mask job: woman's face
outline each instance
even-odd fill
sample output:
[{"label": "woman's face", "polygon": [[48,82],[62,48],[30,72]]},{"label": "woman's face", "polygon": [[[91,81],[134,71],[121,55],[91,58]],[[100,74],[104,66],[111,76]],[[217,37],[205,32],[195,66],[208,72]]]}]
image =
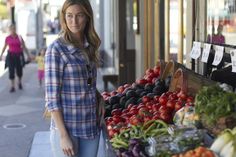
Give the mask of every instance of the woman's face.
[{"label": "woman's face", "polygon": [[16,29],[15,26],[10,26],[9,29],[11,34],[15,34],[16,33]]},{"label": "woman's face", "polygon": [[81,33],[83,32],[86,25],[87,19],[87,18],[84,12],[82,7],[79,5],[73,5],[69,6],[66,10],[65,16],[66,22],[66,24],[68,28],[72,33],[76,34]]}]

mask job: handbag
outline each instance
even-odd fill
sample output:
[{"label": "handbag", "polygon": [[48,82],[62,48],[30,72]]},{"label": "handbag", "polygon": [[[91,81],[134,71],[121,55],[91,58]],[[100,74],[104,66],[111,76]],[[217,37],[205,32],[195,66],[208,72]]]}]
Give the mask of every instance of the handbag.
[{"label": "handbag", "polygon": [[6,69],[9,65],[9,59],[10,55],[9,57],[9,52],[8,52],[5,59],[5,64],[4,69]]}]

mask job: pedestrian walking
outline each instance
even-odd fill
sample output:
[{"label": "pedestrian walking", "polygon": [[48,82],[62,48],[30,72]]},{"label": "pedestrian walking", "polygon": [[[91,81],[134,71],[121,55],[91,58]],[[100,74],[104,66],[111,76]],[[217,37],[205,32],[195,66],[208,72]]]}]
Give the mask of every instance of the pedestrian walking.
[{"label": "pedestrian walking", "polygon": [[19,89],[22,89],[22,81],[23,71],[23,67],[25,63],[23,51],[24,53],[25,51],[28,57],[28,60],[30,60],[30,56],[28,50],[25,45],[25,43],[22,37],[16,33],[16,28],[14,24],[13,24],[9,26],[10,33],[11,34],[7,36],[5,40],[5,43],[3,47],[2,52],[0,56],[0,60],[2,60],[2,56],[8,46],[8,50],[6,60],[6,64],[8,68],[9,66],[9,78],[11,82],[11,85],[10,92],[15,92],[15,71],[18,77],[18,85]]},{"label": "pedestrian walking", "polygon": [[47,49],[45,56],[45,80],[46,106],[52,116],[50,140],[54,157],[96,157],[97,155],[100,133],[100,126],[99,122],[100,118],[100,113],[104,114],[104,108],[98,106],[98,98],[99,96],[96,87],[97,67],[99,60],[98,49],[100,45],[100,40],[94,28],[93,10],[92,9],[89,0],[66,0],[63,5],[60,13],[62,32],[59,36]]},{"label": "pedestrian walking", "polygon": [[44,58],[46,49],[44,48],[42,48],[38,54],[38,56],[36,56],[35,60],[38,66],[38,78],[40,87],[41,87],[44,79]]}]

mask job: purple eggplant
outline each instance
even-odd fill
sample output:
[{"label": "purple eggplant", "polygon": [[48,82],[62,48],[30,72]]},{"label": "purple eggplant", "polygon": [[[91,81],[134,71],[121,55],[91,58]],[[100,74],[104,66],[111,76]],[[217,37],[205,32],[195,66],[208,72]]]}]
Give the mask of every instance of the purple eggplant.
[{"label": "purple eggplant", "polygon": [[139,144],[137,144],[133,147],[132,152],[135,157],[139,157],[141,155],[139,155],[142,150],[142,146]]},{"label": "purple eggplant", "polygon": [[129,142],[129,144],[138,144],[139,143],[140,145],[141,141],[140,139],[130,139]]},{"label": "purple eggplant", "polygon": [[133,152],[127,151],[124,152],[120,155],[123,157],[136,157],[131,153]]}]

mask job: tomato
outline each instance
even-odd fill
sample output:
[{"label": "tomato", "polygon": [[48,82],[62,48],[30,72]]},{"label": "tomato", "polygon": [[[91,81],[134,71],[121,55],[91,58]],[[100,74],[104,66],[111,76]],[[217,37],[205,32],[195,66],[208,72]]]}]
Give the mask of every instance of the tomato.
[{"label": "tomato", "polygon": [[132,86],[129,84],[124,84],[124,88],[128,88]]},{"label": "tomato", "polygon": [[132,109],[128,112],[132,115],[137,115],[139,110],[136,108],[130,108]]},{"label": "tomato", "polygon": [[159,100],[160,96],[157,95],[153,97],[153,100],[157,102],[159,102]]},{"label": "tomato", "polygon": [[155,74],[159,76],[160,74],[160,70],[161,70],[159,66],[156,65],[153,69]]},{"label": "tomato", "polygon": [[148,101],[145,105],[148,109],[152,109],[153,103],[149,102]]},{"label": "tomato", "polygon": [[166,104],[168,100],[167,96],[163,95],[159,98],[159,103],[162,105],[166,105]]},{"label": "tomato", "polygon": [[190,102],[188,102],[184,104],[186,105],[184,106],[194,106],[194,104]]},{"label": "tomato", "polygon": [[148,115],[144,117],[144,122],[146,122],[152,120],[152,116],[148,116]]},{"label": "tomato", "polygon": [[167,123],[171,123],[172,119],[172,115],[169,113],[162,112],[161,114],[160,112],[160,119],[161,119]]},{"label": "tomato", "polygon": [[140,108],[138,112],[139,115],[142,116],[150,115],[149,110],[146,108]]},{"label": "tomato", "polygon": [[161,106],[158,102],[158,104],[154,104],[152,107],[153,112],[158,111],[159,111],[159,110]]},{"label": "tomato", "polygon": [[111,113],[112,116],[117,115],[121,115],[122,113],[121,109],[113,109]]},{"label": "tomato", "polygon": [[105,118],[106,124],[107,124],[111,123],[113,121],[112,117],[107,117]]},{"label": "tomato", "polygon": [[177,102],[176,100],[175,107],[175,111],[177,111],[183,107],[183,102],[179,100]]},{"label": "tomato", "polygon": [[129,121],[131,125],[141,125],[143,121],[142,120],[142,119],[135,115],[132,116],[132,118],[131,116]]},{"label": "tomato", "polygon": [[169,100],[177,100],[178,99],[177,94],[170,94],[168,97]]},{"label": "tomato", "polygon": [[110,93],[111,96],[115,96],[118,92],[117,91],[113,91]]},{"label": "tomato", "polygon": [[164,95],[168,96],[167,97],[173,94],[174,93],[169,91],[165,93],[162,94]]},{"label": "tomato", "polygon": [[112,117],[113,121],[113,122],[117,123],[121,122],[121,117],[117,115],[115,115]]},{"label": "tomato", "polygon": [[142,103],[140,103],[137,107],[137,109],[144,108],[148,108]]},{"label": "tomato", "polygon": [[192,96],[188,96],[186,100],[186,102],[193,103],[194,99]]},{"label": "tomato", "polygon": [[122,93],[125,89],[125,87],[123,86],[119,86],[117,90],[118,93]]},{"label": "tomato", "polygon": [[175,108],[176,100],[168,100],[168,102],[166,104],[167,108],[168,107],[173,111]]},{"label": "tomato", "polygon": [[154,70],[150,68],[146,70],[145,73],[146,75],[154,73]]},{"label": "tomato", "polygon": [[161,106],[159,109],[159,112],[162,113],[167,113],[171,114],[172,113],[172,109],[168,108],[170,107],[165,106]]},{"label": "tomato", "polygon": [[136,82],[138,84],[145,85],[147,82],[147,80],[145,79],[137,79]]},{"label": "tomato", "polygon": [[142,98],[142,102],[145,103],[149,102],[151,99],[151,98],[147,96],[143,96]]},{"label": "tomato", "polygon": [[112,129],[108,131],[108,134],[110,138],[114,136],[116,134],[118,134],[118,130],[114,129]]},{"label": "tomato", "polygon": [[122,116],[124,113],[128,113],[130,111],[127,109],[123,109],[122,112]]},{"label": "tomato", "polygon": [[152,118],[153,120],[157,120],[160,119],[160,115],[158,114],[154,115]]},{"label": "tomato", "polygon": [[187,99],[187,96],[185,92],[181,91],[177,94],[178,98],[182,98],[180,99],[185,100]]},{"label": "tomato", "polygon": [[129,104],[127,108],[129,110],[135,105],[133,104]]}]

